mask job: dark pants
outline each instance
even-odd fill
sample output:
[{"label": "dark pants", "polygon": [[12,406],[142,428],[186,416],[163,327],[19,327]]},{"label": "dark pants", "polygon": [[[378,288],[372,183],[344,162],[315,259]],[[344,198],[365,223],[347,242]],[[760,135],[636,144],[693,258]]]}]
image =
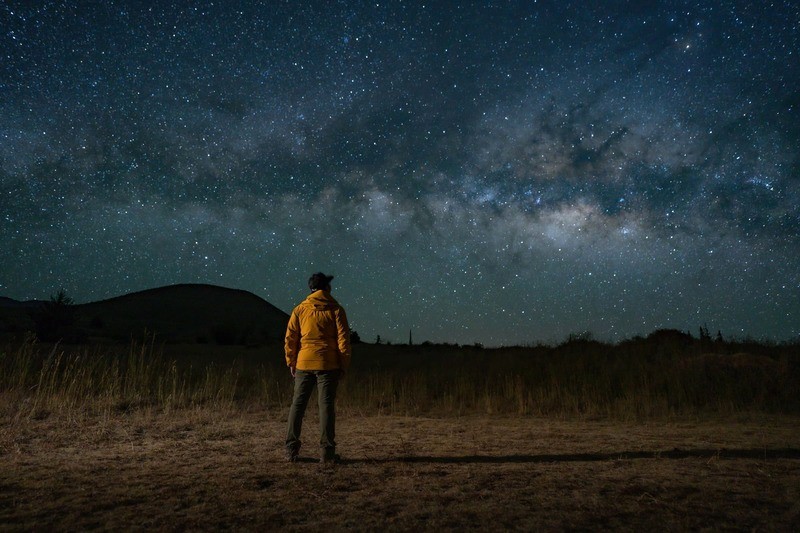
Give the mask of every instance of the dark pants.
[{"label": "dark pants", "polygon": [[288,429],[286,440],[286,449],[291,453],[297,453],[301,445],[300,437],[303,419],[308,402],[315,386],[318,385],[318,395],[320,430],[320,445],[324,453],[331,454],[335,451],[335,398],[340,374],[340,370],[322,371],[305,371],[297,370],[295,376],[293,401],[289,412]]}]

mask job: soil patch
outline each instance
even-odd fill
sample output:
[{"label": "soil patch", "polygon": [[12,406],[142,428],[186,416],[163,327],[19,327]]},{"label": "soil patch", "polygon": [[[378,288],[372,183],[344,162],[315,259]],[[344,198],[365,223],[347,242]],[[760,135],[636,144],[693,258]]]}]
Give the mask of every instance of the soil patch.
[{"label": "soil patch", "polygon": [[478,417],[426,418],[341,416],[337,430],[342,463],[331,467],[318,465],[315,414],[307,416],[301,462],[290,465],[282,460],[286,413],[200,410],[160,415],[141,413],[94,419],[66,420],[51,416],[41,420],[2,420],[0,441],[0,529],[275,529],[377,529],[402,530],[435,529],[589,529],[684,530],[688,529],[797,530],[800,525],[800,422],[797,418],[754,416],[725,420],[665,421],[626,424],[615,421],[569,421],[519,417]]}]

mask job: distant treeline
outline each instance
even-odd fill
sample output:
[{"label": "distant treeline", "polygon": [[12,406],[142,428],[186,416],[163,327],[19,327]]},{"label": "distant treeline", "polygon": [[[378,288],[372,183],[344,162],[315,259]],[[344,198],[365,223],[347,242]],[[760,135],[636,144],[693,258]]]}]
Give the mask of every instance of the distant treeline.
[{"label": "distant treeline", "polygon": [[596,340],[591,332],[571,333],[563,341],[552,344],[542,342],[486,348],[482,343],[461,344],[448,342],[437,342],[425,341],[419,344],[400,344],[384,341],[378,336],[375,344],[389,346],[399,346],[416,348],[457,349],[516,350],[547,350],[572,346],[589,347],[596,349],[618,349],[625,350],[649,345],[660,351],[668,350],[679,350],[683,353],[733,353],[742,352],[766,354],[773,354],[786,348],[790,349],[800,347],[800,339],[778,341],[757,339],[750,337],[724,337],[720,330],[712,336],[706,326],[700,326],[696,337],[689,331],[684,332],[676,329],[658,329],[646,336],[636,336],[616,342]]}]

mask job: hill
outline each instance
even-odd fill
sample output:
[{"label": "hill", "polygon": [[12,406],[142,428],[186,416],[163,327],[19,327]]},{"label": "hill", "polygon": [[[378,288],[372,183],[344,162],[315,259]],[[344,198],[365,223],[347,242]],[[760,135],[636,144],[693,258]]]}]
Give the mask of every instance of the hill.
[{"label": "hill", "polygon": [[[168,342],[231,344],[257,344],[282,340],[288,320],[288,315],[265,300],[247,291],[203,284],[180,284],[136,292],[105,300],[71,306],[74,313],[73,337],[96,342],[127,342],[132,338],[142,337],[145,331],[156,334],[158,339]],[[32,309],[27,306],[14,304],[14,300],[3,298],[0,328],[19,332],[21,323],[34,322],[28,318]]]},{"label": "hill", "polygon": [[37,300],[25,301],[20,301],[16,300],[6,297],[0,296],[0,309],[9,308],[35,308],[45,302]]}]

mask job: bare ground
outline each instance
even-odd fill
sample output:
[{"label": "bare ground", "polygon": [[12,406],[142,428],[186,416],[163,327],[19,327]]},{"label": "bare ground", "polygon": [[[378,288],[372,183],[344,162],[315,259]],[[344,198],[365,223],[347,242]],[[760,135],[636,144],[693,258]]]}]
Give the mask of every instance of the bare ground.
[{"label": "bare ground", "polygon": [[308,413],[302,462],[293,464],[283,462],[282,442],[285,429],[285,412],[204,410],[165,414],[142,413],[76,420],[52,415],[42,420],[0,419],[0,530],[166,529],[305,530],[340,529],[375,530],[464,529],[767,530],[796,531],[800,525],[800,422],[797,418],[752,415],[735,419],[632,423],[476,416],[452,418],[418,418],[341,415],[337,429],[343,464],[322,468],[317,462],[315,413]]}]

